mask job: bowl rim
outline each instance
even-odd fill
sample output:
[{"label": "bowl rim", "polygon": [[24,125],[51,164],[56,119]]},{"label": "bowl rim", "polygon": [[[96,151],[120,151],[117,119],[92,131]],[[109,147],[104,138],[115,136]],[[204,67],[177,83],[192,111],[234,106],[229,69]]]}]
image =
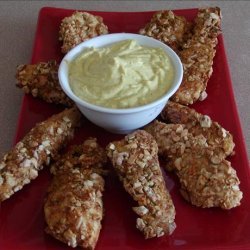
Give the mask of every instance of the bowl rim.
[{"label": "bowl rim", "polygon": [[[121,33],[115,33],[107,34],[95,37],[81,43],[76,46],[69,51],[63,58],[59,66],[58,75],[59,83],[65,94],[76,103],[76,105],[84,106],[86,108],[97,111],[102,112],[113,114],[120,114],[133,113],[143,111],[157,106],[168,100],[177,90],[182,82],[183,74],[183,66],[179,57],[174,50],[167,45],[162,42],[151,37],[133,33],[127,33],[123,32]],[[174,67],[177,72],[177,76],[172,88],[168,89],[166,93],[155,101],[139,106],[128,108],[110,108],[97,105],[87,102],[75,95],[71,89],[69,82],[66,75],[64,77],[65,71],[68,72],[68,64],[80,53],[86,48],[90,47],[94,47],[93,43],[100,40],[104,40],[109,38],[118,38],[118,40],[114,42],[104,42],[103,46],[117,42],[125,40],[135,39],[138,43],[138,39],[151,41],[157,47],[163,48],[170,58]],[[96,47],[102,47],[101,45]],[[67,78],[65,82],[65,77]]]}]

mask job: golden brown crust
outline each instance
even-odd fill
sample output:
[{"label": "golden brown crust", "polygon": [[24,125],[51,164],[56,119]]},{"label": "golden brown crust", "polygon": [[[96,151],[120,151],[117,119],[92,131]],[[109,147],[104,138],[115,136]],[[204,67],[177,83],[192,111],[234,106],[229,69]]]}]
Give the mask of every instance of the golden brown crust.
[{"label": "golden brown crust", "polygon": [[189,133],[193,134],[195,136],[199,135],[203,135],[206,139],[209,146],[217,149],[217,152],[221,151],[221,157],[225,158],[225,157],[233,154],[234,152],[233,150],[235,145],[233,141],[233,136],[220,125],[212,120],[209,116],[199,113],[193,109],[187,107],[180,104],[169,101],[165,108],[163,110],[161,114],[162,118],[167,121],[171,123],[178,124],[184,124],[187,129]]},{"label": "golden brown crust", "polygon": [[210,147],[204,148],[199,148],[193,148],[192,153],[184,153],[180,158],[176,158],[175,163],[175,170],[181,184],[181,193],[184,198],[192,204],[202,208],[216,207],[220,207],[223,209],[230,209],[240,205],[243,195],[239,188],[240,181],[238,179],[236,171],[232,167],[230,162],[224,159],[221,161],[214,161],[211,155],[212,151]]},{"label": "golden brown crust", "polygon": [[31,94],[34,98],[39,98],[49,103],[61,104],[69,107],[73,106],[73,101],[70,100],[63,91],[60,86],[58,78],[58,68],[59,66],[56,61],[51,61],[47,62],[42,62],[35,64],[18,65],[17,70],[16,76],[17,82],[16,86],[20,88],[27,94]]},{"label": "golden brown crust", "polygon": [[[218,36],[221,32],[221,17],[222,19],[221,11],[219,7],[210,7],[208,8],[202,8],[198,10],[198,13],[196,18],[195,19],[195,25],[193,31],[193,38],[194,38],[204,44],[209,42],[209,43],[213,44],[214,48],[217,44],[217,38]],[[187,43],[182,46],[184,47],[188,47],[189,42],[187,40]]]},{"label": "golden brown crust", "polygon": [[23,188],[23,186],[29,183],[38,176],[38,171],[42,169],[44,165],[48,165],[50,163],[50,159],[56,157],[59,151],[73,136],[74,131],[80,120],[81,116],[80,112],[77,109],[73,108],[64,111],[51,117],[45,121],[39,123],[19,142],[6,154],[0,162],[0,201],[7,199],[16,192]]},{"label": "golden brown crust", "polygon": [[62,48],[62,53],[66,53],[80,43],[94,37],[108,33],[108,29],[107,27],[103,22],[103,21],[102,17],[93,15],[89,13],[76,11],[70,16],[63,19],[60,26],[59,36],[59,40],[63,42]]},{"label": "golden brown crust", "polygon": [[214,58],[216,52],[215,48],[217,44],[217,37],[221,31],[220,27],[221,25],[221,13],[218,7],[210,8],[199,9],[193,25],[187,21],[184,17],[175,15],[172,11],[168,11],[166,10],[155,13],[149,23],[144,28],[140,30],[140,34],[149,36],[164,42],[177,52],[183,64],[184,70],[183,80],[181,86],[172,98],[173,101],[186,105],[192,104],[198,100],[204,100],[207,96],[206,91],[207,83],[212,73],[213,58]]},{"label": "golden brown crust", "polygon": [[182,45],[182,49],[179,53],[180,58],[183,64],[184,70],[183,80],[180,87],[175,94],[171,99],[176,102],[186,105],[194,104],[198,99],[203,100],[207,97],[205,90],[207,86],[207,83],[212,73],[213,69],[212,67],[213,63],[213,59],[216,53],[217,37],[221,32],[220,28],[221,24],[221,13],[219,7],[211,8],[199,9],[197,17],[196,17],[193,31],[193,35]]},{"label": "golden brown crust", "polygon": [[209,44],[202,44],[194,42],[187,48],[183,50],[179,53],[180,58],[183,65],[184,71],[182,83],[176,93],[170,99],[174,101],[186,105],[194,104],[198,99],[202,100],[206,99],[202,96],[207,96],[206,91],[207,83],[213,71],[212,67],[213,63],[213,59],[215,55],[215,49]]},{"label": "golden brown crust", "polygon": [[218,152],[208,145],[206,138],[201,134],[195,136],[188,132],[187,128],[183,125],[179,124],[167,124],[156,121],[145,127],[145,130],[151,134],[155,139],[159,148],[159,155],[163,157],[166,161],[166,169],[170,170],[174,170],[179,178],[181,185],[181,193],[186,200],[199,207],[220,207],[224,209],[230,209],[240,205],[240,201],[242,198],[242,193],[239,188],[240,183],[235,170],[231,166],[230,162],[221,157],[220,152]]},{"label": "golden brown crust", "polygon": [[103,217],[103,205],[102,196],[104,189],[104,180],[102,176],[104,172],[103,166],[106,162],[106,155],[104,150],[96,143],[96,139],[90,138],[79,146],[75,146],[51,167],[51,172],[55,175],[49,187],[44,207],[45,217],[47,224],[46,232],[61,241],[72,247],[80,246],[86,249],[94,249],[99,237],[101,226],[101,221]]},{"label": "golden brown crust", "polygon": [[152,37],[163,42],[164,43],[168,45],[174,50],[178,52],[180,48],[182,43],[186,40],[190,32],[192,24],[186,20],[183,16],[178,16],[174,14],[171,10],[164,10],[156,13],[153,16],[149,23],[143,28],[139,31],[140,34]]},{"label": "golden brown crust", "polygon": [[133,208],[134,212],[138,215],[136,226],[139,230],[143,232],[146,238],[159,237],[165,234],[171,234],[175,228],[174,217],[175,219],[175,209],[169,193],[166,188],[158,160],[158,148],[156,143],[152,136],[145,131],[139,130],[126,136],[123,140],[110,143],[107,148],[108,155],[126,191],[131,195],[134,200],[138,202],[138,206]]},{"label": "golden brown crust", "polygon": [[[188,132],[188,129],[184,125],[180,124],[166,124],[162,122],[156,120],[144,128],[144,129],[153,136],[157,143],[159,150],[159,155],[163,157],[166,163],[165,168],[170,171],[175,168],[174,163],[175,159],[182,156],[185,152],[192,152],[192,148],[197,147],[207,147],[208,145],[206,139],[203,135],[195,136]],[[217,153],[215,155],[215,156],[217,160]]]}]

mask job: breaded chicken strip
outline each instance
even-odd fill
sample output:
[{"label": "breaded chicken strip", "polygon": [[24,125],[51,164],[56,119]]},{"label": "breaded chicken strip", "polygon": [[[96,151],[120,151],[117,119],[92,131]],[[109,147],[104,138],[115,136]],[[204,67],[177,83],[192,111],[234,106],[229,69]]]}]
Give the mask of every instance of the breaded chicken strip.
[{"label": "breaded chicken strip", "polygon": [[194,42],[190,47],[183,50],[179,53],[180,58],[184,69],[183,79],[181,84],[177,91],[170,99],[174,101],[180,103],[184,105],[189,105],[195,103],[199,99],[200,101],[204,100],[207,96],[206,89],[208,81],[213,71],[212,67],[213,63],[213,59],[215,55],[215,49],[209,44],[202,44]]},{"label": "breaded chicken strip", "polygon": [[27,184],[38,176],[38,171],[42,169],[44,165],[49,165],[51,158],[55,158],[57,156],[58,152],[73,136],[76,126],[78,126],[81,118],[80,112],[77,109],[73,108],[64,111],[51,117],[45,121],[39,123],[19,142],[1,159],[0,164],[0,202],[8,198],[16,192],[23,188],[23,186]]},{"label": "breaded chicken strip", "polygon": [[191,27],[191,23],[186,20],[183,16],[178,16],[174,14],[171,10],[164,10],[155,13],[149,23],[145,24],[147,25],[139,31],[140,34],[152,37],[168,45],[174,50],[178,52],[180,48],[182,43],[184,43],[190,34]]},{"label": "breaded chicken strip", "polygon": [[216,148],[221,151],[221,157],[225,158],[227,156],[233,154],[233,150],[235,145],[233,141],[233,136],[221,126],[216,122],[212,121],[210,117],[197,112],[195,110],[177,103],[169,101],[166,106],[163,110],[161,114],[162,118],[167,121],[171,123],[178,124],[184,124],[187,129],[189,133],[193,134],[195,136],[199,135],[203,135],[206,139],[208,144],[214,148]]},{"label": "breaded chicken strip", "polygon": [[85,249],[94,249],[98,240],[101,227],[101,221],[103,217],[103,204],[102,197],[104,189],[104,180],[102,176],[104,169],[103,167],[106,162],[106,155],[104,150],[96,143],[96,139],[91,138],[87,140],[80,146],[75,146],[58,161],[52,166],[51,171],[54,177],[49,187],[44,207],[45,217],[47,224],[46,232],[61,241],[72,247],[80,246]]},{"label": "breaded chicken strip", "polygon": [[[157,143],[159,151],[159,155],[164,159],[166,163],[165,168],[170,171],[174,169],[175,167],[174,163],[176,159],[182,156],[184,152],[188,152],[192,153],[192,149],[195,147],[208,147],[206,138],[202,135],[197,136],[193,136],[184,125],[180,124],[166,124],[162,122],[156,120],[144,128],[144,129],[153,136]],[[215,152],[213,161],[217,161],[220,160]]]},{"label": "breaded chicken strip", "polygon": [[195,19],[195,23],[194,28],[192,32],[193,34],[192,38],[182,45],[183,48],[189,47],[189,43],[193,41],[194,40],[198,41],[203,44],[208,43],[212,44],[214,48],[217,44],[217,38],[218,36],[221,32],[221,17],[222,19],[221,11],[219,7],[210,7],[206,8],[202,8],[198,10],[198,13],[196,18]]},{"label": "breaded chicken strip", "polygon": [[27,94],[32,94],[33,97],[39,98],[49,103],[61,104],[69,107],[73,106],[73,101],[70,100],[63,91],[60,86],[58,78],[58,68],[59,66],[56,61],[50,61],[46,63],[42,62],[35,64],[18,65],[17,70],[16,76],[17,82],[16,86],[20,88]]},{"label": "breaded chicken strip", "polygon": [[80,43],[94,37],[108,33],[108,28],[103,22],[103,21],[102,17],[93,15],[89,13],[76,11],[71,16],[67,17],[64,18],[61,23],[59,33],[59,40],[63,42],[62,49],[61,47],[62,53],[66,53]]},{"label": "breaded chicken strip", "polygon": [[182,124],[167,124],[156,121],[145,127],[145,130],[151,134],[155,139],[159,148],[159,155],[163,157],[166,161],[166,168],[169,170],[174,170],[179,178],[181,185],[181,193],[186,200],[199,207],[220,207],[224,209],[230,209],[239,205],[243,195],[239,188],[240,182],[235,171],[229,162],[224,159],[221,159],[217,152],[210,146],[206,142],[204,135],[192,136]]},{"label": "breaded chicken strip", "polygon": [[213,161],[212,150],[210,147],[205,148],[199,147],[194,147],[192,152],[184,153],[180,158],[176,158],[174,163],[175,167],[175,170],[181,184],[181,189],[180,191],[182,195],[187,201],[196,206],[205,208],[214,207],[220,207],[223,209],[230,209],[239,206],[243,195],[239,187],[240,182],[237,176],[236,170],[232,167],[230,162],[224,159],[222,161],[218,162]]},{"label": "breaded chicken strip", "polygon": [[187,42],[182,45],[182,49],[179,53],[180,58],[184,67],[184,71],[183,80],[179,88],[175,94],[171,99],[176,102],[186,105],[192,104],[198,100],[204,100],[207,95],[205,91],[207,86],[207,83],[213,71],[212,64],[213,66],[213,59],[216,53],[217,37],[221,32],[220,28],[221,24],[221,13],[219,7],[211,8],[199,9],[197,17],[196,17],[192,36]]},{"label": "breaded chicken strip", "polygon": [[159,165],[157,153],[158,153],[158,148],[156,143],[152,136],[145,131],[139,130],[126,136],[123,140],[110,143],[107,148],[108,155],[125,189],[132,197],[138,203],[138,207],[133,207],[134,212],[139,216],[136,222],[136,227],[144,233],[145,238],[159,237],[173,232],[176,226],[174,222],[175,216],[175,209],[169,193],[166,188],[161,170]]}]

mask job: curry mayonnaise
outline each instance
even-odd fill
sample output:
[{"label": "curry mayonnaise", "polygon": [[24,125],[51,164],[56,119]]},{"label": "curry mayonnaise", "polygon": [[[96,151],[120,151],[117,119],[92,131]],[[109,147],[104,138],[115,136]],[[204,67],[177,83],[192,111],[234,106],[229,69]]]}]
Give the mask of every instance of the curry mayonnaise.
[{"label": "curry mayonnaise", "polygon": [[127,40],[118,42],[106,47],[98,48],[90,48],[86,49],[73,60],[69,66],[69,83],[74,93],[80,98],[89,103],[105,107],[114,108],[127,108],[140,106],[154,101],[164,95],[170,87],[173,81],[174,75],[174,69],[170,59],[163,49],[140,45],[134,40]]}]

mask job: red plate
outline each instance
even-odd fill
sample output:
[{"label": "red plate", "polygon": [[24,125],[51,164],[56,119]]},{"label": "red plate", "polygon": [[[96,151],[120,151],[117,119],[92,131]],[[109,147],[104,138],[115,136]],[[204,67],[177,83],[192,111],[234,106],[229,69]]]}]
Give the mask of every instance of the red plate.
[{"label": "red plate", "polygon": [[[240,187],[244,194],[241,206],[229,211],[224,211],[220,209],[205,209],[197,208],[184,201],[178,190],[178,181],[173,175],[167,174],[166,179],[167,185],[170,191],[177,211],[176,220],[177,228],[172,235],[150,240],[144,240],[143,236],[135,227],[135,216],[131,208],[133,204],[130,197],[124,192],[121,185],[115,176],[108,177],[106,182],[105,201],[105,216],[98,244],[96,249],[131,249],[219,249],[250,249],[250,182],[248,161],[234,98],[222,37],[220,34],[214,65],[214,72],[208,84],[208,98],[204,101],[196,104],[195,108],[199,111],[210,116],[221,124],[233,134],[236,145],[236,153],[230,160],[237,171],[241,183]],[[0,213],[0,249],[17,250],[64,249],[68,249],[68,247],[44,233],[45,223],[43,213],[43,201],[50,177],[49,169],[42,170],[38,178],[24,188],[10,199],[2,203]],[[34,46],[32,63],[54,59],[60,60],[62,56],[58,39],[58,31],[60,22],[62,18],[71,14],[73,10],[49,8],[43,8],[40,12]],[[53,113],[59,112],[62,108],[34,99],[30,96],[24,96],[22,104],[15,142],[19,141],[37,122],[45,119]],[[103,17],[111,32],[129,32],[136,33],[151,17],[153,12],[126,13],[108,12],[90,12]],[[84,128],[76,134],[74,142],[79,143],[89,136],[96,136],[100,142],[104,146],[111,140],[122,137],[110,134],[86,121]],[[176,14],[186,16],[189,20],[193,19],[197,12],[194,8],[189,10],[176,10]]]}]

